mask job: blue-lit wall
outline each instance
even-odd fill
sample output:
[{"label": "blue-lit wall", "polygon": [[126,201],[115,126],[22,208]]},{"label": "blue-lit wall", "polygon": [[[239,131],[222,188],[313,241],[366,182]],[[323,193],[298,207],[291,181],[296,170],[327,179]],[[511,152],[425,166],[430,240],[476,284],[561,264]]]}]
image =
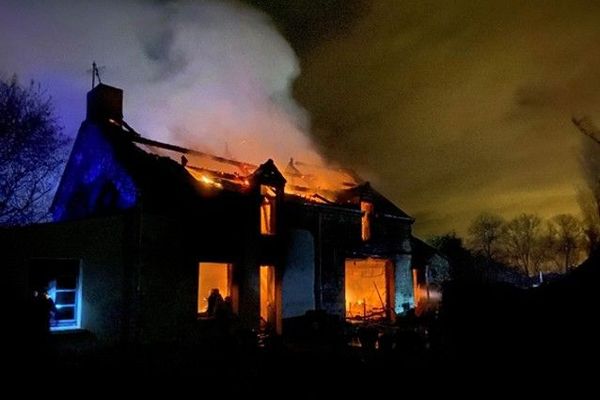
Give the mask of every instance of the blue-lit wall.
[{"label": "blue-lit wall", "polygon": [[315,252],[314,237],[309,230],[293,229],[289,235],[289,243],[285,259],[285,267],[282,280],[283,302],[282,317],[287,318],[296,317],[305,315],[307,311],[315,309],[314,285],[315,275]]},{"label": "blue-lit wall", "polygon": [[138,197],[135,183],[122,165],[117,160],[112,146],[96,125],[85,121],[80,129],[60,184],[56,194],[52,212],[54,221],[61,221],[81,218],[89,216],[106,214],[112,211],[129,209],[135,205]]}]

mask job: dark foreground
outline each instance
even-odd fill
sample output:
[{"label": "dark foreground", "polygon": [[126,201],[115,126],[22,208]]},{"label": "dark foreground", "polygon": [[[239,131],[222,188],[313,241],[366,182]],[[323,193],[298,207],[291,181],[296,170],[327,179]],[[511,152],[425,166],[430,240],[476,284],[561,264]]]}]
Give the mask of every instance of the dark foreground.
[{"label": "dark foreground", "polygon": [[282,338],[257,337],[250,332],[209,336],[198,346],[185,346],[173,343],[133,348],[91,349],[81,353],[87,339],[84,334],[68,337],[69,342],[80,340],[79,346],[65,346],[65,336],[54,335],[45,351],[33,351],[30,347],[12,346],[12,357],[4,359],[10,370],[33,380],[48,378],[57,383],[66,377],[99,378],[135,382],[140,378],[144,381],[178,379],[201,383],[217,383],[229,391],[260,392],[274,383],[296,390],[318,392],[325,387],[349,390],[379,389],[407,382],[473,381],[505,385],[518,382],[538,382],[547,387],[547,383],[577,380],[581,383],[596,381],[589,375],[595,373],[599,360],[600,336],[598,304],[600,264],[598,257],[593,257],[568,276],[547,286],[526,290],[468,282],[452,283],[446,288],[443,307],[438,314],[420,318],[400,318],[394,326],[369,325],[360,327],[346,324],[324,315],[312,314],[293,322],[287,329],[288,335]]}]

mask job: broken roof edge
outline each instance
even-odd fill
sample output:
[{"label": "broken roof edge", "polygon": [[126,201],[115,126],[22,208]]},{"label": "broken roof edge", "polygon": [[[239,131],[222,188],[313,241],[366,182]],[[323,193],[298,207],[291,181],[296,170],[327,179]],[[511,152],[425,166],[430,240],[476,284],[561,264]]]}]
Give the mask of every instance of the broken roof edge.
[{"label": "broken roof edge", "polygon": [[[182,164],[186,167],[200,170],[206,168],[195,165],[191,160],[189,164],[185,154],[196,155],[220,163],[235,166],[246,173],[238,176],[243,179],[252,179],[258,175],[266,166],[271,165],[277,170],[277,175],[281,175],[280,180],[287,180],[283,171],[276,166],[274,161],[270,159],[259,165],[247,162],[219,156],[209,153],[190,148],[172,144],[144,137],[130,127],[123,120],[123,124],[128,130],[122,130],[127,136],[128,139],[137,144],[161,149],[182,154]],[[334,168],[324,165],[317,165],[306,163],[302,161],[294,161],[297,165],[306,166],[339,173],[343,173],[352,178],[353,182],[343,182],[349,188],[353,188],[365,182],[352,171],[344,168]],[[292,185],[291,187],[309,190],[310,186]],[[345,189],[341,188],[335,191],[336,193]],[[115,123],[116,127],[121,128],[123,127]],[[156,154],[150,150],[150,154]],[[323,189],[326,191],[332,191],[329,189]]]},{"label": "broken roof edge", "polygon": [[339,199],[358,198],[362,201],[372,202],[375,206],[375,212],[385,217],[410,221],[410,223],[414,223],[415,219],[400,208],[393,202],[374,188],[372,186],[369,181],[366,181],[354,187],[343,190],[339,192]]},{"label": "broken roof edge", "polygon": [[146,138],[138,134],[136,135],[131,135],[130,140],[136,143],[152,146],[185,154],[194,154],[212,159],[216,161],[238,166],[243,166],[257,169],[259,166],[252,164],[218,156],[197,150],[184,147]]}]

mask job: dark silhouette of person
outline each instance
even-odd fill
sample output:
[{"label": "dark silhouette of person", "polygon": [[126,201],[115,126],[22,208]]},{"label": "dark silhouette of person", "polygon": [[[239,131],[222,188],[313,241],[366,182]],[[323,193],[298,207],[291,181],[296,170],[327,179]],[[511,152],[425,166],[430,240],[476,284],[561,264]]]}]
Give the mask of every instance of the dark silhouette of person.
[{"label": "dark silhouette of person", "polygon": [[216,315],[217,311],[221,306],[224,300],[220,293],[218,288],[213,288],[208,298],[207,299],[208,304],[207,311],[207,316],[212,317]]},{"label": "dark silhouette of person", "polygon": [[229,320],[232,318],[234,314],[232,300],[230,296],[226,296],[224,300],[220,302],[217,302],[215,311],[215,315],[216,319]]},{"label": "dark silhouette of person", "polygon": [[235,345],[234,335],[237,327],[237,318],[234,311],[231,296],[226,296],[224,300],[217,304],[215,314],[216,327],[220,340],[221,345],[228,350],[232,350]]},{"label": "dark silhouette of person", "polygon": [[44,288],[38,288],[33,290],[30,302],[29,315],[31,332],[40,337],[46,336],[50,331],[50,326],[52,318],[56,315],[57,309],[54,302]]},{"label": "dark silhouette of person", "polygon": [[49,356],[51,348],[50,335],[51,320],[56,315],[57,311],[56,305],[44,288],[37,288],[32,291],[28,306],[28,336],[30,343],[29,349],[32,357],[43,360]]}]

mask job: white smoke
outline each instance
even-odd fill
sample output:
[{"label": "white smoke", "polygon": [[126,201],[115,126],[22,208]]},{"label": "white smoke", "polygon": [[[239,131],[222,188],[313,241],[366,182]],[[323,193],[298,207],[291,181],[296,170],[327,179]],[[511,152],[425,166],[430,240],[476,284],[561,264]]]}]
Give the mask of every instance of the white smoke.
[{"label": "white smoke", "polygon": [[165,3],[115,0],[69,1],[39,1],[0,0],[0,73],[6,76],[16,73],[23,82],[33,79],[41,83],[53,98],[59,116],[69,136],[73,136],[85,115],[85,95],[91,85],[91,64],[94,59],[101,68],[100,73],[103,83],[123,88],[125,93],[124,115],[127,122],[145,136],[220,154],[227,148],[231,156],[253,162],[261,162],[271,157],[283,162],[293,155],[314,163],[321,160],[305,134],[309,123],[306,113],[291,97],[291,84],[299,73],[299,63],[292,49],[265,14],[233,1],[186,1]]}]

